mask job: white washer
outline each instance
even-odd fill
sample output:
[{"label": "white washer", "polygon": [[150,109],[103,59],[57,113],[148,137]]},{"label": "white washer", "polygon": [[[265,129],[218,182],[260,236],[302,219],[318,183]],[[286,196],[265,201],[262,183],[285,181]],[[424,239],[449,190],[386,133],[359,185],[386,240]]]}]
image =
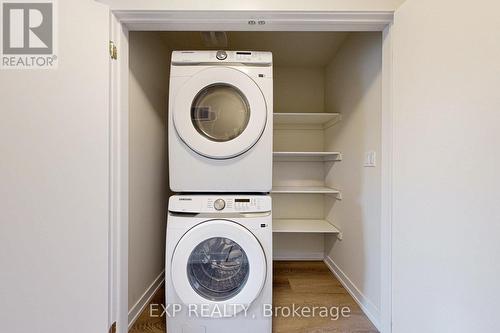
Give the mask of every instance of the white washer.
[{"label": "white washer", "polygon": [[213,51],[173,51],[171,62],[168,125],[170,188],[176,192],[270,192],[272,185],[273,84],[272,71],[272,54],[267,52]]},{"label": "white washer", "polygon": [[166,303],[169,313],[167,320],[167,331],[181,333],[272,333],[272,316],[267,316],[272,302],[272,230],[271,197],[263,195],[219,195],[180,195],[170,197],[166,241]]}]

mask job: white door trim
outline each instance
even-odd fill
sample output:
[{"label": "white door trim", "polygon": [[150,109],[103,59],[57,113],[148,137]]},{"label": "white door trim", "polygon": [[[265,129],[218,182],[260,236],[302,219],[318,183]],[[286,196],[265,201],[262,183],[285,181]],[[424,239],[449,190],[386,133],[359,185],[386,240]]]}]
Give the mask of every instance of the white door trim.
[{"label": "white door trim", "polygon": [[129,68],[128,57],[128,30],[111,12],[110,25],[110,39],[115,45],[119,51],[117,59],[110,61],[110,131],[110,223],[110,244],[109,257],[110,295],[109,300],[110,324],[116,321],[117,333],[128,333],[128,327],[128,208],[128,184],[128,160],[129,139],[128,94],[128,72]]},{"label": "white door trim", "polygon": [[383,30],[382,63],[382,137],[381,144],[382,150],[381,187],[381,294],[380,321],[380,331],[384,333],[392,332],[392,233],[393,209],[393,183],[394,175],[393,171],[394,155],[394,123],[393,98],[392,93],[393,89],[392,70],[393,66],[392,55],[393,54],[391,33],[392,23]]},{"label": "white door trim", "polygon": [[381,31],[393,20],[393,12],[385,11],[360,11],[356,12],[346,11],[248,11],[138,11],[131,10],[127,11],[119,10],[113,12],[121,23],[130,30],[155,31],[167,30],[172,31],[198,31],[202,30],[215,31],[338,31]]},{"label": "white door trim", "polygon": [[112,159],[110,193],[112,209],[110,220],[112,235],[111,262],[115,268],[116,278],[111,282],[118,284],[112,287],[116,293],[112,296],[118,333],[127,333],[128,322],[128,160],[128,31],[140,30],[145,31],[215,31],[219,30],[246,31],[379,31],[384,33],[383,49],[382,126],[382,191],[381,195],[382,201],[381,269],[382,273],[381,300],[381,333],[390,333],[392,317],[392,238],[393,194],[393,145],[392,68],[391,25],[393,21],[393,11],[372,12],[362,11],[357,12],[333,11],[326,12],[300,11],[152,11],[112,10],[112,37],[118,48],[118,60],[112,63],[111,87],[112,91],[110,109],[111,131],[110,146]]}]

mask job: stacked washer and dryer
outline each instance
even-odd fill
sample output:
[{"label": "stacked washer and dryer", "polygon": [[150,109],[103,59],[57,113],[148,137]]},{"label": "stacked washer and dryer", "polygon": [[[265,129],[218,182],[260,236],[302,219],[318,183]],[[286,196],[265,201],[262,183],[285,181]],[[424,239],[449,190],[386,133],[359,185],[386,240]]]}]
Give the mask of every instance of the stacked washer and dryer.
[{"label": "stacked washer and dryer", "polygon": [[268,333],[272,332],[272,317],[269,312],[272,301],[272,221],[270,192],[272,185],[273,82],[272,75],[272,56],[270,52],[178,51],[172,53],[170,85],[168,130],[170,188],[178,194],[169,199],[166,247],[166,302],[170,309],[166,331],[174,333],[248,333],[252,332]]}]

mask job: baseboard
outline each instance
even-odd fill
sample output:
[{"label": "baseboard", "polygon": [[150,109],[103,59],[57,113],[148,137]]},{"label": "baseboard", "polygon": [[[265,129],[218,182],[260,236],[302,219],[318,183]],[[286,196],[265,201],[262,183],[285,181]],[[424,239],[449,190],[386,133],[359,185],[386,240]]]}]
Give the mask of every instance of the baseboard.
[{"label": "baseboard", "polygon": [[320,252],[316,253],[312,252],[310,253],[298,252],[296,253],[289,253],[278,255],[274,255],[273,257],[273,261],[323,261],[324,259],[324,252]]},{"label": "baseboard", "polygon": [[381,332],[381,327],[380,320],[381,316],[380,311],[354,284],[348,277],[330,257],[324,257],[324,261],[330,270],[337,278],[348,292],[353,298],[360,307],[365,314],[376,327]]},{"label": "baseboard", "polygon": [[156,278],[153,282],[139,299],[130,310],[128,314],[128,328],[130,329],[135,322],[150,302],[153,297],[162,285],[165,280],[165,271],[163,270]]}]

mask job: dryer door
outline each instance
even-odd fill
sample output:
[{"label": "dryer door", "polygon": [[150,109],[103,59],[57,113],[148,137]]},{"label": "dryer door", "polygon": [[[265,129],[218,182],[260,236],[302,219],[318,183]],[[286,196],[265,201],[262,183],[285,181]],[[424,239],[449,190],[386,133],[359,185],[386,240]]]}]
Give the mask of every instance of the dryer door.
[{"label": "dryer door", "polygon": [[248,306],[258,297],[264,285],[266,277],[266,260],[264,252],[259,242],[251,232],[236,222],[225,220],[209,220],[190,229],[181,239],[174,250],[170,272],[175,290],[185,305],[194,305],[207,304],[211,306],[225,306],[226,315],[233,315],[244,309],[241,305]]},{"label": "dryer door", "polygon": [[225,159],[235,157],[249,150],[260,138],[266,125],[267,117],[267,108],[265,99],[259,87],[250,77],[241,71],[232,68],[222,67],[212,67],[195,74],[179,91],[174,100],[173,121],[177,132],[180,137],[192,150],[206,157],[217,159]]}]

